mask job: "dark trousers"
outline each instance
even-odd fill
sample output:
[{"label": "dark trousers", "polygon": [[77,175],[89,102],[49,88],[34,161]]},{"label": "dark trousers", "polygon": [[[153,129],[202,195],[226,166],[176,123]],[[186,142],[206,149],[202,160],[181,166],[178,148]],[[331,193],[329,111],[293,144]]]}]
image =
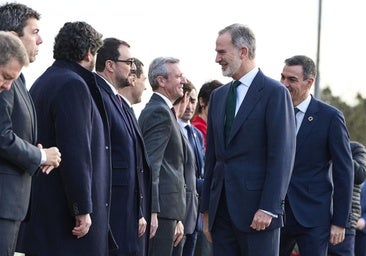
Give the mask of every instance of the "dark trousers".
[{"label": "dark trousers", "polygon": [[182,255],[185,256],[194,256],[195,246],[196,248],[197,236],[197,231],[195,231],[191,234],[187,234],[186,237],[183,249],[183,251]]},{"label": "dark trousers", "polygon": [[17,221],[5,219],[0,218],[0,255],[3,256],[13,256],[14,254],[17,241],[18,234],[20,226],[21,221]]},{"label": "dark trousers", "polygon": [[149,251],[149,256],[168,256],[172,255],[173,250],[174,234],[177,221],[168,219],[158,218],[158,228],[155,236],[151,239],[150,238]]},{"label": "dark trousers", "polygon": [[338,244],[334,245],[333,245],[329,243],[328,250],[328,256],[354,256],[355,238],[356,232],[354,228],[348,228],[347,227],[344,241]]},{"label": "dark trousers", "polygon": [[355,245],[355,256],[366,256],[366,233],[365,233],[361,231],[357,230],[356,232]]},{"label": "dark trousers", "polygon": [[213,255],[218,256],[278,256],[279,248],[279,241],[280,229],[259,231],[243,232],[237,229],[232,222],[227,209],[225,197],[224,194],[221,198],[213,228],[211,232],[213,243]]},{"label": "dark trousers", "polygon": [[206,237],[202,231],[198,231],[197,237],[197,241],[196,245],[195,252],[194,256],[211,256],[213,255],[212,248],[212,243],[208,241]]},{"label": "dark trousers", "polygon": [[296,242],[300,251],[301,256],[311,256],[318,255],[320,256],[327,255],[329,239],[330,231],[330,226],[323,226],[311,228],[307,228],[300,225],[296,220],[292,212],[291,208],[287,206],[286,209],[286,222],[285,227],[281,228],[280,251],[280,256],[290,256]]}]

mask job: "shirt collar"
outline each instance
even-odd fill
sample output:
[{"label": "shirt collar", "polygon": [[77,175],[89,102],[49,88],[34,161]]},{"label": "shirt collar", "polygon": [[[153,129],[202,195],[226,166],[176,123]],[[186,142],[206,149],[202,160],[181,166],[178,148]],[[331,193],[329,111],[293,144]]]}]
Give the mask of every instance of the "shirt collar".
[{"label": "shirt collar", "polygon": [[306,113],[306,112],[311,100],[311,96],[310,93],[306,99],[296,106],[295,107],[299,109],[302,113]]},{"label": "shirt collar", "polygon": [[153,92],[156,94],[160,96],[166,103],[169,107],[170,108],[174,107],[173,106],[172,102],[165,96],[162,94],[157,92]]},{"label": "shirt collar", "polygon": [[241,83],[247,87],[249,87],[253,81],[255,77],[259,71],[259,68],[258,67],[254,67],[254,68],[238,80],[241,82]]},{"label": "shirt collar", "polygon": [[102,76],[101,75],[97,73],[97,75],[103,79],[108,85],[111,89],[113,91],[114,95],[117,95],[118,93],[114,86],[107,80]]}]

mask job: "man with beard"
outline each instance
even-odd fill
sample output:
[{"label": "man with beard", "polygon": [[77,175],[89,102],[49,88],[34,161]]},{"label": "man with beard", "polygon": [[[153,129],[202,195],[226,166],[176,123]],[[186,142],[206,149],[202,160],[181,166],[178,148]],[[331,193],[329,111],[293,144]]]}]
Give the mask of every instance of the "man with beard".
[{"label": "man with beard", "polygon": [[141,133],[136,120],[129,108],[123,101],[122,96],[117,92],[122,88],[129,86],[130,84],[129,78],[134,78],[130,74],[135,72],[136,68],[134,61],[129,50],[130,46],[127,42],[114,38],[106,38],[103,45],[98,51],[96,63],[97,79],[98,85],[101,91],[107,114],[110,128],[112,159],[112,196],[111,217],[110,222],[113,233],[119,247],[117,251],[111,251],[109,255],[120,256],[147,255],[147,248],[141,248],[139,241],[139,237],[143,236],[145,232],[150,218],[150,209],[149,205],[150,200],[151,174],[147,160],[147,156]]},{"label": "man with beard", "polygon": [[215,90],[211,95],[208,117],[207,140],[207,149],[205,157],[205,176],[201,209],[203,213],[203,228],[209,240],[213,240],[213,253],[217,256],[238,256],[242,255],[251,256],[277,256],[279,251],[280,228],[283,224],[283,203],[289,182],[294,159],[295,139],[295,127],[294,114],[290,95],[286,88],[278,82],[264,75],[262,71],[256,66],[255,59],[256,41],[253,32],[246,26],[239,24],[233,24],[219,31],[216,43],[216,61],[221,67],[223,75],[234,78],[233,81]]}]

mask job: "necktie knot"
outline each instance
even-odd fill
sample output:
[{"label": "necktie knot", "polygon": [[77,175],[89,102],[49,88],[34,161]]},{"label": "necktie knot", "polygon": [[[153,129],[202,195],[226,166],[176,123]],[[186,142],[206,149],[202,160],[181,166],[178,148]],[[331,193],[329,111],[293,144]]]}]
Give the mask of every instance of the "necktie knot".
[{"label": "necktie knot", "polygon": [[236,88],[242,83],[238,80],[236,80],[234,81],[233,82],[231,86],[235,88]]},{"label": "necktie knot", "polygon": [[300,111],[296,106],[294,109],[295,116],[299,111]]}]

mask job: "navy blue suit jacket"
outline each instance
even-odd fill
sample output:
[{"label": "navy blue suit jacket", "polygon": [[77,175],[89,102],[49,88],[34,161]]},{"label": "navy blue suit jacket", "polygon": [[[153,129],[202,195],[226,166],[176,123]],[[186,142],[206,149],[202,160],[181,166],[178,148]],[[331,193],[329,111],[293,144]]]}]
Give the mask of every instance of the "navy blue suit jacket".
[{"label": "navy blue suit jacket", "polygon": [[[306,227],[315,227],[333,224],[339,226],[346,227],[348,216],[350,210],[353,185],[353,165],[348,132],[343,115],[340,111],[314,98],[312,98],[304,117],[297,135],[296,154],[294,167],[287,195],[290,206],[295,217],[299,224]],[[329,166],[332,162],[331,175]]]},{"label": "navy blue suit jacket", "polygon": [[144,145],[136,121],[134,122],[129,115],[128,111],[122,100],[119,102],[117,97],[104,79],[96,74],[98,85],[101,91],[109,121],[111,141],[112,163],[112,201],[110,221],[112,231],[119,248],[113,255],[124,255],[139,252],[138,233],[138,221],[142,216],[149,221],[150,212],[146,203],[149,202],[149,188],[150,172],[146,158],[147,156],[144,150]]},{"label": "navy blue suit jacket", "polygon": [[212,93],[209,107],[207,137],[207,146],[205,158],[205,176],[201,211],[208,211],[209,217],[209,228],[213,228],[222,190],[225,189],[228,210],[234,225],[243,232],[253,231],[250,225],[257,210],[262,209],[278,215],[278,218],[273,218],[271,224],[268,229],[278,228],[282,226],[283,203],[290,178],[293,164],[295,148],[295,125],[293,109],[290,95],[286,88],[279,82],[265,76],[260,70],[250,86],[234,120],[227,145],[225,145],[224,133],[225,115],[225,104],[230,85],[230,83],[217,89]]},{"label": "navy blue suit jacket", "polygon": [[[37,111],[38,119],[39,142],[45,147],[58,146],[62,155],[61,166],[47,175],[38,175],[33,178],[30,216],[24,226],[24,237],[23,241],[27,253],[38,255],[108,255],[110,191],[111,179],[108,124],[105,113],[102,99],[93,74],[78,64],[73,62],[57,60],[35,82],[30,91]],[[75,225],[75,216],[90,213],[92,224],[88,233],[85,237],[78,239],[71,232]]]}]

